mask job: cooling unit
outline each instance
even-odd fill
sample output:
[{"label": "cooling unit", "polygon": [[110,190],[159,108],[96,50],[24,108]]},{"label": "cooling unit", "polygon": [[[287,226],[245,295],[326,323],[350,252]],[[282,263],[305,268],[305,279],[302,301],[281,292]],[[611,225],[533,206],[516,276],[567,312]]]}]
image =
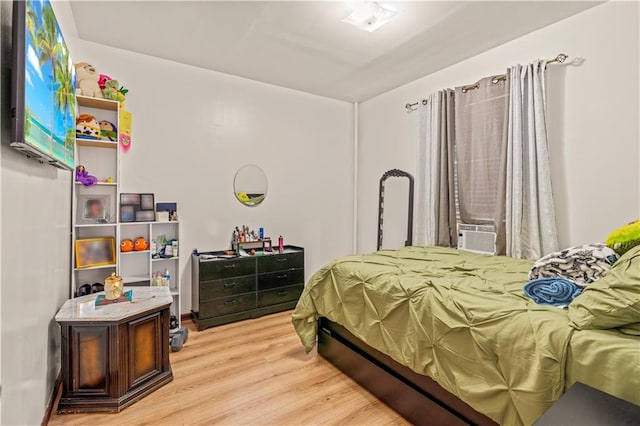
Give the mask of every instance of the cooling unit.
[{"label": "cooling unit", "polygon": [[457,224],[458,236],[458,249],[478,253],[496,255],[496,237],[495,226],[491,225]]}]

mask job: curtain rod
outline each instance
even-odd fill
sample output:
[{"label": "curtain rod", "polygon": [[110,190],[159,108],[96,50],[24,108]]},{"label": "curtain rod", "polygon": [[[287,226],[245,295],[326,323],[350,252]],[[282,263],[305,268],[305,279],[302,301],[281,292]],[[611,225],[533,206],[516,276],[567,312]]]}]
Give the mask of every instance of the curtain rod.
[{"label": "curtain rod", "polygon": [[[564,63],[568,57],[568,54],[560,53],[554,58],[546,60],[546,64],[560,63]],[[427,105],[427,99],[423,99],[419,102],[409,103],[405,103],[405,107],[408,113],[414,111],[416,106],[417,106],[421,103],[423,105]],[[479,81],[469,85],[462,86],[462,92],[465,93],[470,90],[477,89],[479,86]],[[492,82],[495,84],[501,81],[506,80],[507,74],[501,74],[493,77]]]}]

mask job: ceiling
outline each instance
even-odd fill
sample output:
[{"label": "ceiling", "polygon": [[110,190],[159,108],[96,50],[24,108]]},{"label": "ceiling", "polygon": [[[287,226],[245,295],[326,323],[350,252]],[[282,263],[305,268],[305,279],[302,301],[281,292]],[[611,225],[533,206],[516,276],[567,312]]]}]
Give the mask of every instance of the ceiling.
[{"label": "ceiling", "polygon": [[[589,8],[600,2],[553,1],[469,2],[441,1],[415,2],[381,2],[397,9],[397,16],[377,31],[368,34],[340,21],[350,13],[347,2],[305,1],[301,2],[137,1],[104,2],[100,1],[71,1],[71,7],[81,39],[324,96],[352,102],[365,100]],[[109,10],[108,16],[117,17],[114,24],[105,24],[105,10]]]}]

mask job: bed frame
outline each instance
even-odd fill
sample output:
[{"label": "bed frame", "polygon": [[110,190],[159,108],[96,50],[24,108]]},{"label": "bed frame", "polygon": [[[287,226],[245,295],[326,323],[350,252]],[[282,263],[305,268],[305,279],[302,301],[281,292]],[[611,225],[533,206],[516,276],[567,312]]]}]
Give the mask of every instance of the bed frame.
[{"label": "bed frame", "polygon": [[356,337],[343,327],[325,318],[320,318],[318,324],[318,353],[378,398],[415,425],[497,425],[494,421],[476,411],[460,399],[444,389],[429,377],[419,374],[395,361],[388,356],[374,349]]}]

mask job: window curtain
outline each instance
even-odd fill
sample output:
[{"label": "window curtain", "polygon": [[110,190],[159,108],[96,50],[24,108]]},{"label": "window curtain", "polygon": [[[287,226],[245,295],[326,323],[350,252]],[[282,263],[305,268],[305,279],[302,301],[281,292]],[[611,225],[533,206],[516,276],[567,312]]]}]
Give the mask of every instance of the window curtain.
[{"label": "window curtain", "polygon": [[497,235],[496,246],[497,254],[505,254],[506,248],[505,221],[505,175],[507,156],[506,144],[507,114],[509,89],[507,80],[488,77],[479,81],[476,88],[462,86],[455,89],[455,118],[456,182],[459,214],[461,222],[473,224],[490,224],[495,226]]},{"label": "window curtain", "polygon": [[545,74],[547,61],[537,61],[527,65],[514,65],[508,70],[509,92],[507,140],[506,195],[506,223],[507,237],[506,252],[510,257],[535,259],[558,250],[557,234],[552,193],[546,123]]},{"label": "window curtain", "polygon": [[417,163],[415,226],[414,233],[416,245],[435,245],[449,247],[457,247],[456,214],[454,176],[454,149],[455,126],[454,91],[447,89],[431,94],[427,99],[427,103],[419,108],[419,137]]}]

